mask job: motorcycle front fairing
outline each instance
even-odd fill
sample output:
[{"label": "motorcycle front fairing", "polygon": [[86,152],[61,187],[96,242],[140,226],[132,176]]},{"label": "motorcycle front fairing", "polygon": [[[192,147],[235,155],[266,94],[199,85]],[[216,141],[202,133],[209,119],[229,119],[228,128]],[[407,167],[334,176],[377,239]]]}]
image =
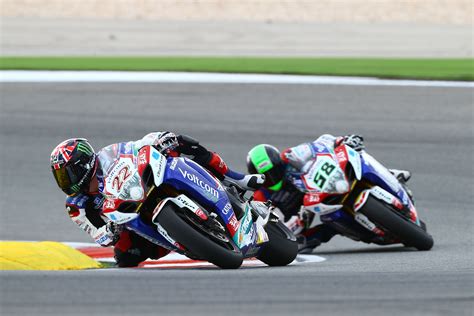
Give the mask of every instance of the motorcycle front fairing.
[{"label": "motorcycle front fairing", "polygon": [[421,225],[416,209],[408,194],[398,180],[389,170],[366,152],[364,150],[360,155],[362,163],[363,178],[378,186],[392,195],[399,200],[395,203],[402,203],[410,212],[411,220],[419,226]]},{"label": "motorcycle front fairing", "polygon": [[410,200],[408,195],[404,189],[396,178],[386,167],[381,164],[374,158],[366,152],[364,150],[360,155],[362,163],[363,178],[374,184],[379,186],[386,190],[400,199],[403,204],[410,207]]},{"label": "motorcycle front fairing", "polygon": [[[354,221],[354,217],[342,210],[342,205],[329,205],[322,203],[332,191],[327,189],[327,185],[318,187],[318,175],[322,170],[317,168],[318,160],[320,165],[326,161],[328,166],[336,171],[340,168],[339,173],[343,172],[347,163],[351,164],[356,180],[364,179],[371,183],[384,189],[391,193],[416,215],[416,211],[407,194],[396,178],[388,170],[365,151],[357,152],[344,144],[334,148],[328,145],[324,146],[320,145],[314,165],[308,168],[309,172],[305,175],[298,175],[303,180],[299,182],[293,181],[303,192],[310,192],[314,189],[316,194],[306,196],[305,204],[313,205],[307,209],[315,212],[320,216],[320,220],[324,223],[329,224],[349,237],[360,235],[360,226]],[[333,171],[331,177],[335,176]],[[314,182],[309,181],[314,178]],[[359,218],[355,219],[360,222]],[[338,164],[334,163],[338,160]],[[418,223],[418,219],[414,220]],[[344,178],[340,176],[341,180]]]}]

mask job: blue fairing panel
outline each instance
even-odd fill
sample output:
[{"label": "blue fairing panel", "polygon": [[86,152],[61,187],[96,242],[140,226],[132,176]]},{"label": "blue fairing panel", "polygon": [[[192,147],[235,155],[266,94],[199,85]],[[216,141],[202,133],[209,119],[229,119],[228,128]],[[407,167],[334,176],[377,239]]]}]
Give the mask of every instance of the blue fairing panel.
[{"label": "blue fairing panel", "polygon": [[375,161],[372,164],[365,160],[363,155],[361,155],[362,167],[362,177],[375,185],[379,186],[385,190],[389,192],[400,199],[404,205],[408,205],[409,203],[408,195],[399,183],[397,179],[382,165],[376,161],[371,157]]},{"label": "blue fairing panel", "polygon": [[[232,209],[230,209],[230,204],[226,193],[223,187],[218,180],[208,173],[209,172],[193,161],[186,158],[168,158],[166,172],[164,178],[164,183],[170,184],[177,189],[186,192],[191,197],[204,206],[217,210],[217,212],[227,224],[234,213]],[[225,212],[223,210],[229,202],[229,204]]]},{"label": "blue fairing panel", "polygon": [[350,216],[342,210],[337,210],[337,211],[327,214],[320,216],[321,221],[325,223],[329,223],[331,222],[343,220],[353,222],[353,217]]},{"label": "blue fairing panel", "polygon": [[149,225],[145,224],[138,216],[137,218],[125,224],[128,230],[134,231],[135,233],[155,244],[157,244],[168,249],[173,249],[177,250],[176,246],[172,244],[154,229]]}]

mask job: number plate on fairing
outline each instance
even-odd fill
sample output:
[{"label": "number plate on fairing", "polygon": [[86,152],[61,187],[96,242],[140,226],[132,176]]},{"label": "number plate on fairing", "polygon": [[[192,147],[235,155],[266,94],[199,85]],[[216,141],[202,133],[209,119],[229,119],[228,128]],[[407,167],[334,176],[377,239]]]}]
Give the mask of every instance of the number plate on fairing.
[{"label": "number plate on fairing", "polygon": [[311,191],[316,191],[323,192],[326,187],[328,183],[328,180],[338,168],[336,163],[331,156],[327,155],[318,155],[317,159],[309,171],[303,177],[308,189]]},{"label": "number plate on fairing", "polygon": [[122,192],[125,187],[124,184],[130,180],[132,175],[136,168],[133,163],[131,158],[121,158],[115,165],[110,172],[106,175],[105,184],[106,193],[114,197],[118,197]]}]

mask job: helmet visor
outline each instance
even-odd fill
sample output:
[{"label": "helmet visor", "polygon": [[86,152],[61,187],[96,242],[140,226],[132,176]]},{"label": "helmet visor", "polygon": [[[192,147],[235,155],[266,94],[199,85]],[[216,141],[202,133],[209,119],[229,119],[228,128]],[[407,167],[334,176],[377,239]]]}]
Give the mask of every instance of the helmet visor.
[{"label": "helmet visor", "polygon": [[67,195],[71,195],[78,192],[78,187],[74,184],[78,184],[78,180],[74,169],[78,169],[73,165],[68,166],[64,166],[58,169],[53,169],[53,174],[56,180],[58,185]]},{"label": "helmet visor", "polygon": [[284,175],[284,172],[282,166],[274,166],[274,167],[266,172],[264,172],[265,178],[265,184],[264,182],[265,187],[272,187],[281,182]]}]

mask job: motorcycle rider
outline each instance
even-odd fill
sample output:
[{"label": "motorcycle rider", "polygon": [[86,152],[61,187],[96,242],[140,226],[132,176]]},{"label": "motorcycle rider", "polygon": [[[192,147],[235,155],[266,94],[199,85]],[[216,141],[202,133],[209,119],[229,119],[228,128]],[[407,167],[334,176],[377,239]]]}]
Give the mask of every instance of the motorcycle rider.
[{"label": "motorcycle rider", "polygon": [[140,140],[112,144],[95,153],[92,147],[86,139],[74,138],[63,141],[52,150],[50,162],[52,171],[58,185],[66,195],[66,209],[72,221],[85,231],[99,244],[105,247],[114,246],[115,259],[119,267],[132,267],[149,258],[157,259],[168,254],[168,250],[152,243],[132,232],[125,229],[111,221],[101,214],[102,208],[105,198],[102,192],[104,188],[103,174],[112,163],[122,155],[135,153],[144,146],[149,145],[153,146],[166,156],[175,156],[185,155],[204,167],[219,179],[224,179],[233,182],[246,189],[255,190],[264,183],[264,177],[260,175],[244,175],[231,170],[217,153],[209,151],[196,140],[188,136],[182,135],[176,135],[171,132],[165,131],[149,133]]},{"label": "motorcycle rider", "polygon": [[[327,224],[321,223],[312,227],[319,218],[310,212],[300,211],[305,193],[301,192],[293,183],[293,174],[303,174],[309,166],[308,162],[313,160],[317,154],[320,145],[335,147],[343,143],[360,152],[365,148],[363,136],[357,135],[349,135],[342,137],[336,137],[328,134],[324,134],[314,141],[303,143],[294,147],[287,148],[281,152],[274,146],[266,144],[257,145],[248,152],[247,159],[247,166],[249,173],[258,173],[266,175],[264,185],[258,190],[254,192],[254,200],[261,201],[271,200],[272,204],[281,211],[285,223],[297,237],[299,245],[299,253],[310,253],[322,243],[326,243],[338,233]],[[410,177],[409,171],[390,169],[403,185]]]}]

